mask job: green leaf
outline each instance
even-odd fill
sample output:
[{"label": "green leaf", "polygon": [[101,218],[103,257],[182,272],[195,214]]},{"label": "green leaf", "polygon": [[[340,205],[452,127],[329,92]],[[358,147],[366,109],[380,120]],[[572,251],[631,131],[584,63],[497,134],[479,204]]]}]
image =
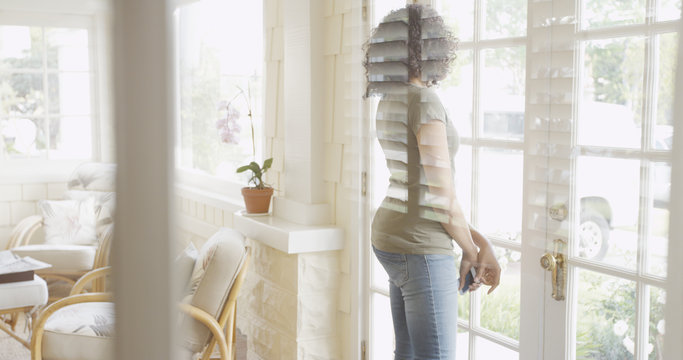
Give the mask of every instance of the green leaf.
[{"label": "green leaf", "polygon": [[241,173],[247,170],[250,170],[251,169],[250,165],[247,165],[239,167],[236,171],[236,173]]},{"label": "green leaf", "polygon": [[273,160],[273,158],[268,158],[270,159],[266,159],[263,164],[263,168],[262,168],[264,173],[271,167]]}]

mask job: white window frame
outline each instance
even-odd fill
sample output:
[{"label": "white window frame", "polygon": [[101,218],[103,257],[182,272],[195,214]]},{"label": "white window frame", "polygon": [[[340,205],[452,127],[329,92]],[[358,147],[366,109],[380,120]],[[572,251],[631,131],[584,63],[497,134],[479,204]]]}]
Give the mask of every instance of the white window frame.
[{"label": "white window frame", "polygon": [[[175,179],[176,184],[181,193],[208,200],[212,198],[217,205],[241,208],[243,203],[241,189],[249,184],[206,174],[198,170],[183,168],[179,165],[182,157],[181,139],[180,112],[180,72],[178,40],[177,34],[178,24],[177,9],[200,1],[202,0],[171,0],[172,8],[172,51],[174,55],[173,64],[173,74],[176,84],[173,92],[174,104],[174,109],[173,119],[174,123]],[[252,103],[254,113],[262,114],[265,122],[266,78],[265,70],[261,76],[260,84],[264,94],[262,99],[256,104]],[[262,131],[261,135],[255,139],[256,156],[257,162],[262,162],[265,155],[266,132]],[[266,124],[261,124],[262,129]]]},{"label": "white window frame", "polygon": [[111,51],[109,49],[110,44],[111,4],[105,0],[101,0],[66,3],[62,1],[36,0],[5,0],[0,6],[0,25],[82,28],[88,30],[90,60],[91,88],[92,154],[89,159],[63,160],[39,158],[13,159],[0,160],[0,165],[3,170],[0,174],[0,183],[64,182],[77,165],[85,161],[100,161],[111,162],[115,158],[113,143],[113,128],[111,110],[111,99],[109,59]]}]

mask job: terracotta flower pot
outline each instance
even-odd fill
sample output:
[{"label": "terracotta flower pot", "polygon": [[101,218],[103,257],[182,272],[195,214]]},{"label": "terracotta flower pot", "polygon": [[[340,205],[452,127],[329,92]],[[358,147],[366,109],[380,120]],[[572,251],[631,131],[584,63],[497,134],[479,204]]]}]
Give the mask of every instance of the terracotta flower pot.
[{"label": "terracotta flower pot", "polygon": [[258,214],[267,213],[269,209],[271,198],[273,194],[273,188],[269,187],[268,188],[260,189],[249,187],[243,187],[241,190],[244,200],[247,213],[252,214]]}]

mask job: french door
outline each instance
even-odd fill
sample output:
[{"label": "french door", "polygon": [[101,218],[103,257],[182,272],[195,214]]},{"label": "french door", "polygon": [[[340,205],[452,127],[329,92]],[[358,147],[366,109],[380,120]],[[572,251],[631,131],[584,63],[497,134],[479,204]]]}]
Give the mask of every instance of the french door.
[{"label": "french door", "polygon": [[[438,91],[460,135],[461,145],[455,160],[457,193],[470,222],[491,239],[503,271],[501,285],[492,295],[476,292],[459,298],[458,359],[661,359],[664,328],[663,311],[666,298],[664,287],[666,280],[674,84],[681,0],[434,0],[430,2],[455,29],[461,41],[454,70]],[[386,274],[371,254],[368,300],[369,359],[392,359],[393,339]],[[374,146],[369,204],[374,209],[383,197],[387,182],[380,148]],[[375,0],[371,13],[375,24],[392,8],[400,8],[406,1]]]}]

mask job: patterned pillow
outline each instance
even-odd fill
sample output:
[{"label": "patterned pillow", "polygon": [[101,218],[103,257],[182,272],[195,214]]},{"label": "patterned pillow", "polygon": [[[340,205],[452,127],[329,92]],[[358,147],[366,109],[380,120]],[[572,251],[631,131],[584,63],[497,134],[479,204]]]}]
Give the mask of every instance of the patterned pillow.
[{"label": "patterned pillow", "polygon": [[82,201],[74,200],[42,200],[37,203],[42,213],[45,231],[45,242],[49,244],[92,245],[97,243],[96,231],[95,227],[96,225],[95,202],[92,197]]},{"label": "patterned pillow", "polygon": [[187,246],[176,258],[174,262],[174,268],[176,269],[176,273],[182,285],[183,295],[187,295],[189,291],[189,282],[191,278],[198,255],[198,251],[191,241]]},{"label": "patterned pillow", "polygon": [[104,231],[106,227],[113,223],[115,207],[115,193],[113,192],[94,191],[76,190],[68,190],[65,194],[66,199],[84,201],[92,197],[94,201],[94,207],[96,219],[96,232],[98,239],[101,239]]},{"label": "patterned pillow", "polygon": [[218,245],[216,239],[210,239],[201,249],[194,266],[193,270],[188,287],[187,293],[187,297],[191,298],[192,294],[193,296],[197,290],[197,289],[203,278],[207,268],[216,252]]}]

